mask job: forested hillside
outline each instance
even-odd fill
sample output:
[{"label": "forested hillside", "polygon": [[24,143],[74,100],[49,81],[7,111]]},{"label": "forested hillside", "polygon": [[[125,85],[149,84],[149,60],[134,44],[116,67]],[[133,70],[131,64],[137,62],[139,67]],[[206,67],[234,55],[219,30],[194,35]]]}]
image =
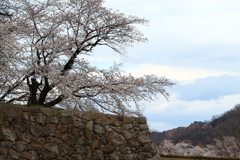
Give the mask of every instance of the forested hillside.
[{"label": "forested hillside", "polygon": [[208,122],[195,122],[190,125],[191,126],[185,127],[181,127],[167,131],[161,132],[155,132],[155,131],[151,133],[154,141],[157,145],[159,145],[161,141],[165,139],[172,140],[175,144],[180,142],[184,142],[189,143],[195,146],[198,146],[203,147],[209,144],[213,144],[215,142],[214,139],[222,139],[223,136],[232,136],[238,138],[236,139],[240,139],[240,104],[237,104],[234,108],[218,116],[213,116],[212,120]]}]

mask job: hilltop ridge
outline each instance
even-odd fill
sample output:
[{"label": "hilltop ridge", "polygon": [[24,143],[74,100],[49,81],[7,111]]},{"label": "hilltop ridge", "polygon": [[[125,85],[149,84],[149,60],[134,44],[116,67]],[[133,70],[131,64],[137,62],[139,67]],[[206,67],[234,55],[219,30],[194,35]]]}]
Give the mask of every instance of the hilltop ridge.
[{"label": "hilltop ridge", "polygon": [[206,122],[202,122],[196,121],[191,124],[187,127],[180,127],[172,129],[167,131],[161,132],[157,132],[155,131],[151,132],[152,137],[155,144],[159,145],[162,140],[167,139],[172,140],[175,144],[181,142],[186,142],[196,146],[201,146],[203,147],[209,144],[213,144],[214,143],[214,139],[218,139],[223,137],[224,136],[233,136],[239,139],[240,139],[240,104],[236,104],[234,108],[222,114],[217,116],[213,116],[213,117],[210,121]]}]

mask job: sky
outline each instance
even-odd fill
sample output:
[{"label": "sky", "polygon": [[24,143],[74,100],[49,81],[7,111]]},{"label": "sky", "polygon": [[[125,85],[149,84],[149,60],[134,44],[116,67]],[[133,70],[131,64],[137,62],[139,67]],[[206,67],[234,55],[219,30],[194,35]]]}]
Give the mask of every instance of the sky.
[{"label": "sky", "polygon": [[239,19],[240,15],[240,0],[106,0],[104,6],[120,11],[128,15],[133,15],[150,20],[149,26],[137,26],[140,31],[150,40],[146,43],[136,44],[131,48],[126,48],[126,56],[121,56],[109,49],[98,48],[93,55],[89,59],[93,64],[99,67],[109,67],[115,63],[124,63],[123,69],[125,73],[130,73],[134,76],[142,76],[148,74],[153,74],[171,79],[176,85],[171,88],[167,88],[171,96],[168,102],[161,94],[155,102],[141,102],[144,109],[143,115],[146,116],[150,129],[160,131],[164,131],[175,128],[188,126],[195,121],[209,121],[215,115],[219,115],[231,109],[240,102],[240,23]]}]

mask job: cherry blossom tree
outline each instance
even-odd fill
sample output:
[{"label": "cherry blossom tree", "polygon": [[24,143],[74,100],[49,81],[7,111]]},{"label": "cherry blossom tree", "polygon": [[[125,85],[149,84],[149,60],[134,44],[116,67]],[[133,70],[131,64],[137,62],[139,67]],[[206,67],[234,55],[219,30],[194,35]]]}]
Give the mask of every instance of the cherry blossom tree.
[{"label": "cherry blossom tree", "polygon": [[165,88],[174,85],[168,78],[151,75],[136,78],[130,75],[126,75],[120,70],[121,64],[115,64],[107,70],[101,69],[91,66],[87,60],[83,58],[83,55],[91,55],[93,50],[98,46],[105,46],[110,48],[119,54],[124,55],[124,48],[131,46],[137,42],[146,42],[147,40],[139,30],[134,25],[139,24],[144,25],[148,23],[148,20],[134,16],[128,16],[121,12],[108,9],[103,6],[104,0],[48,0],[42,1],[20,0],[16,2],[21,11],[12,14],[8,24],[4,23],[0,24],[5,27],[11,28],[11,32],[1,31],[1,33],[7,33],[9,35],[1,39],[1,43],[11,42],[7,48],[1,49],[1,51],[5,57],[1,65],[0,94],[0,100],[10,103],[24,103],[30,105],[43,105],[49,107],[56,106],[78,109],[85,111],[96,111],[111,112],[117,114],[140,114],[139,102],[143,100],[152,101],[160,94],[168,99],[169,95]]},{"label": "cherry blossom tree", "polygon": [[232,136],[224,136],[220,139],[215,139],[215,144],[207,145],[207,146],[203,148],[198,146],[194,146],[188,143],[182,142],[175,144],[170,140],[163,140],[158,147],[161,154],[170,155],[174,155],[193,156],[198,156],[217,157],[223,157],[236,158],[240,158],[240,144],[239,139],[236,138]]},{"label": "cherry blossom tree", "polygon": [[170,140],[164,140],[160,143],[159,147],[159,151],[161,154],[170,155],[174,155],[191,156],[203,156],[203,155],[205,152],[206,151],[202,148],[198,146],[194,146],[188,143],[182,142],[178,142],[180,143],[175,144]]},{"label": "cherry blossom tree", "polygon": [[172,141],[173,140],[170,140],[164,139],[160,144],[158,147],[159,152],[160,154],[171,155],[178,155],[175,145]]},{"label": "cherry blossom tree", "polygon": [[212,145],[206,146],[210,149],[208,150],[213,150],[217,156],[224,157],[231,157],[240,158],[240,144],[239,139],[236,138],[232,136],[224,136],[220,139],[215,139],[215,145]]},{"label": "cherry blossom tree", "polygon": [[[18,9],[17,4],[17,2],[8,0],[2,0],[0,3],[0,67],[0,74],[1,72],[0,81],[0,101],[4,99],[2,98],[1,98],[4,94],[8,94],[6,92],[10,86],[13,81],[10,79],[14,78],[14,74],[12,69],[14,66],[14,61],[16,62],[17,58],[15,55],[17,54],[17,50],[18,46],[17,41],[18,38],[16,34],[16,23]],[[12,15],[17,15],[15,16]]]}]

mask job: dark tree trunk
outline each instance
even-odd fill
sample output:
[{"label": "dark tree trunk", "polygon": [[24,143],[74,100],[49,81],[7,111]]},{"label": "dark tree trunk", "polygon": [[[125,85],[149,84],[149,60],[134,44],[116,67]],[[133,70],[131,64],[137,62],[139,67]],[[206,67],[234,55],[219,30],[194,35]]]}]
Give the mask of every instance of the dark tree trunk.
[{"label": "dark tree trunk", "polygon": [[52,101],[44,104],[44,106],[50,107],[55,105],[59,103],[63,100],[64,100],[64,96],[62,95],[59,96],[59,97]]},{"label": "dark tree trunk", "polygon": [[44,103],[46,99],[47,95],[49,92],[50,91],[51,91],[53,87],[50,86],[48,80],[49,79],[45,77],[44,80],[45,78],[45,84],[43,89],[40,94],[38,101],[39,106],[40,105],[44,105]]},{"label": "dark tree trunk", "polygon": [[38,83],[35,78],[31,78],[31,85],[28,78],[27,79],[27,85],[28,83],[30,93],[28,101],[28,106],[32,105],[36,105],[38,101],[37,100],[37,92],[38,88],[41,84],[42,83]]}]

